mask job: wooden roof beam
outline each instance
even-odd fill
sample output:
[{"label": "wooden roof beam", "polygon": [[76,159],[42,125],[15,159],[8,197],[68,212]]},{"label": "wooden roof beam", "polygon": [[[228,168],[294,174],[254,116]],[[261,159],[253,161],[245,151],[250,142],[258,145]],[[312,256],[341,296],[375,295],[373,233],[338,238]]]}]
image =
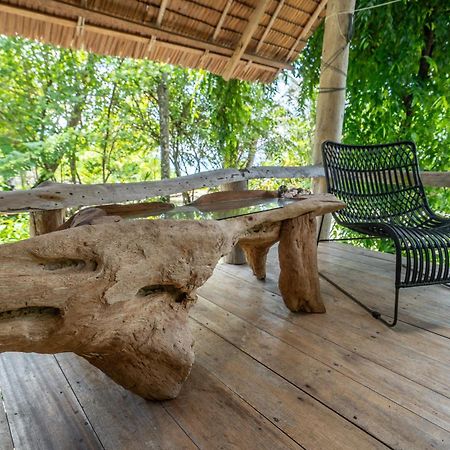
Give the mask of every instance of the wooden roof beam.
[{"label": "wooden roof beam", "polygon": [[223,76],[224,80],[229,80],[232,76],[236,67],[237,66],[247,47],[263,16],[268,5],[271,0],[259,0],[258,4],[250,16],[248,23],[231,58],[230,59],[227,64],[224,71]]},{"label": "wooden roof beam", "polygon": [[[218,55],[231,57],[234,53],[231,49],[217,44],[177,34],[155,26],[141,24],[127,19],[110,16],[91,10],[53,0],[46,0],[46,6],[54,8],[64,16],[69,15],[76,16],[72,19],[55,16],[50,16],[42,12],[38,12],[41,5],[41,0],[28,0],[34,3],[35,11],[21,7],[5,5],[0,3],[0,12],[8,13],[43,21],[45,23],[54,23],[62,26],[75,28],[77,24],[77,20],[79,16],[83,16],[87,22],[84,24],[85,31],[90,30],[107,35],[112,35],[125,37],[128,36],[131,40],[146,42],[153,36],[159,40],[167,41],[168,44],[176,45],[194,50],[207,50]],[[291,69],[292,66],[281,61],[277,61],[251,54],[244,53],[241,58],[245,60],[250,60],[262,66],[279,69]],[[130,27],[131,24],[135,33],[134,35],[124,31],[117,31],[117,28],[124,27]],[[88,25],[88,21],[98,22],[102,25]]]},{"label": "wooden roof beam", "polygon": [[216,40],[218,35],[220,32],[223,25],[224,21],[233,2],[233,0],[228,0],[222,13],[218,23],[217,23],[212,39],[214,41]]},{"label": "wooden roof beam", "polygon": [[169,0],[162,0],[161,3],[158,14],[157,18],[156,23],[158,26],[161,26],[164,16],[166,10],[169,2]]},{"label": "wooden roof beam", "polygon": [[271,18],[256,48],[255,54],[256,53],[258,53],[269,32],[271,29],[275,21],[285,2],[285,0],[280,0],[278,5]]},{"label": "wooden roof beam", "polygon": [[311,29],[320,14],[326,5],[328,0],[321,0],[313,14],[311,16],[301,32],[295,43],[291,49],[287,57],[286,56],[286,61],[289,61],[294,53],[300,41],[304,39]]}]

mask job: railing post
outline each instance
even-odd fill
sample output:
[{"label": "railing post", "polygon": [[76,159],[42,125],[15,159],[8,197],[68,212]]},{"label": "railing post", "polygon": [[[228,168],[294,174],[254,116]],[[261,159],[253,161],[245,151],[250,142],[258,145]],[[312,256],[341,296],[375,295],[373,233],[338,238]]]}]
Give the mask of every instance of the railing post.
[{"label": "railing post", "polygon": [[31,237],[49,233],[56,230],[64,221],[65,209],[57,209],[53,210],[47,210],[32,212],[30,214],[30,235]]},{"label": "railing post", "polygon": [[[229,254],[224,257],[225,262],[229,264],[240,265],[245,264],[246,260],[245,255],[238,243],[232,250]],[[248,185],[247,179],[242,181],[234,182],[230,183],[226,183],[220,186],[220,190],[225,191],[243,191],[248,189]]]}]

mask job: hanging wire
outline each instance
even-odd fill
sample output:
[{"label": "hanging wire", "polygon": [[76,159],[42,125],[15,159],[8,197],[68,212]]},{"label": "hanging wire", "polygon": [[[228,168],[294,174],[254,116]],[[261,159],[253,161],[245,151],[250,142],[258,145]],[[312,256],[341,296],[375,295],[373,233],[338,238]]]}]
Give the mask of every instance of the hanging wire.
[{"label": "hanging wire", "polygon": [[[346,77],[347,73],[337,67],[333,65],[333,62],[345,51],[349,44],[353,35],[353,27],[354,25],[353,14],[349,13],[344,13],[348,15],[348,21],[347,30],[345,34],[342,31],[340,21],[338,16],[337,19],[338,28],[342,38],[345,40],[345,44],[332,55],[327,61],[323,61],[321,70],[324,71],[329,69],[334,71]],[[345,91],[346,87],[319,87],[318,94],[327,93],[331,93],[341,91]]]},{"label": "hanging wire", "polygon": [[328,14],[325,18],[325,22],[328,18],[341,15],[346,14],[350,14],[358,12],[377,8],[404,1],[405,0],[394,0],[390,1],[374,5],[356,9],[353,11],[343,11],[329,15]]}]

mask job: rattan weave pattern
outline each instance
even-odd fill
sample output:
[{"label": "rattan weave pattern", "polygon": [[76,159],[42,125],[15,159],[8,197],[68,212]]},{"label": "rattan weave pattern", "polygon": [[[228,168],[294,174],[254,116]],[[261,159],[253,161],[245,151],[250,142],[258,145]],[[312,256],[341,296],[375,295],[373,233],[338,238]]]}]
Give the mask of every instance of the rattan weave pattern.
[{"label": "rattan weave pattern", "polygon": [[413,142],[402,142],[368,146],[346,145],[327,141],[322,144],[324,166],[329,191],[347,204],[346,208],[333,214],[336,221],[340,224],[361,233],[394,239],[396,249],[397,261],[395,287],[398,288],[450,282],[450,219],[438,216],[429,207],[419,174],[416,148]]}]

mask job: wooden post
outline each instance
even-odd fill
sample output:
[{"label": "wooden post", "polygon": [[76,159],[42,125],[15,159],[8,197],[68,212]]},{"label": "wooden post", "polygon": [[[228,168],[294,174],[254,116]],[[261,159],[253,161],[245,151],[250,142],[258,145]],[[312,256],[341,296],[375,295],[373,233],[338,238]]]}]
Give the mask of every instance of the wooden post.
[{"label": "wooden post", "polygon": [[[229,264],[241,265],[246,263],[246,258],[244,253],[239,244],[237,244],[232,250],[229,254],[224,257],[225,262]],[[221,191],[242,191],[247,190],[248,184],[247,179],[242,181],[234,182],[230,183],[226,183],[220,186]]]},{"label": "wooden post", "polygon": [[[328,0],[323,43],[319,94],[316,109],[316,125],[312,158],[314,164],[322,164],[321,144],[326,140],[341,141],[345,106],[345,95],[349,49],[349,28],[351,21],[351,16],[355,7],[355,0]],[[326,193],[326,184],[324,179],[313,179],[313,193]],[[328,238],[331,220],[329,214],[325,220],[321,235],[322,238]]]},{"label": "wooden post", "polygon": [[48,210],[38,211],[30,213],[30,235],[31,237],[49,233],[56,230],[64,221],[65,209],[58,209],[54,210]]}]

